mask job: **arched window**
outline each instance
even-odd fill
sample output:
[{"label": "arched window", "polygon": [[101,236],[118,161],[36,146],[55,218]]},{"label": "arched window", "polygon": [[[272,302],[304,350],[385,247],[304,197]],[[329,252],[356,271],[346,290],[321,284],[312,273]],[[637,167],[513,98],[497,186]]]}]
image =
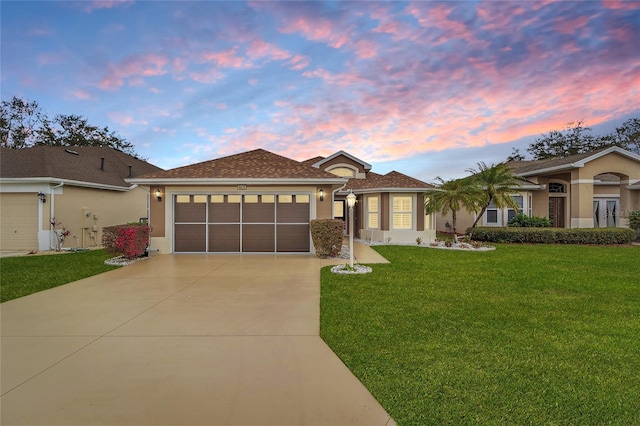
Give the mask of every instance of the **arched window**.
[{"label": "arched window", "polygon": [[549,190],[549,193],[566,193],[566,185],[561,183],[554,182],[550,182],[548,186]]},{"label": "arched window", "polygon": [[350,168],[344,167],[337,167],[329,170],[328,171],[336,176],[349,178],[354,178],[355,176],[356,171]]}]

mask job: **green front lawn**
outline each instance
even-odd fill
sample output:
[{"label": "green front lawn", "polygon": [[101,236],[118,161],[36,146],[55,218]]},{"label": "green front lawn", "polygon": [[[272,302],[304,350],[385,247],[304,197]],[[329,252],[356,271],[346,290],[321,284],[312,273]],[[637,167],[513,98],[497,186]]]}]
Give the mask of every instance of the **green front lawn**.
[{"label": "green front lawn", "polygon": [[92,250],[84,252],[0,258],[0,301],[3,302],[74,281],[111,270],[118,267],[105,265],[104,261],[114,256],[102,250]]},{"label": "green front lawn", "polygon": [[350,276],[332,274],[326,267],[322,270],[321,336],[400,425],[481,424],[640,425],[640,247],[612,247],[537,245],[498,245],[494,252],[464,252],[413,247],[381,246],[375,248],[392,263],[385,265],[373,265],[373,274]]}]

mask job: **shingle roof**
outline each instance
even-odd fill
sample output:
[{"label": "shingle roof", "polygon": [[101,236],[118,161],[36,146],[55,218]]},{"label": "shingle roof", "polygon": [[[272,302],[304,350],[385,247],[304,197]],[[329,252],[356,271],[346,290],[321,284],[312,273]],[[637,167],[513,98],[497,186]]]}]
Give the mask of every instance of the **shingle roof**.
[{"label": "shingle roof", "polygon": [[308,164],[284,157],[262,149],[258,149],[246,152],[164,171],[148,174],[140,177],[146,179],[281,179],[337,179],[335,175],[315,168]]},{"label": "shingle roof", "polygon": [[368,172],[366,179],[350,179],[345,188],[346,191],[352,190],[356,192],[365,190],[384,189],[418,189],[435,188],[430,184],[408,176],[396,171],[392,171],[384,175],[382,175],[372,172]]},{"label": "shingle roof", "polygon": [[[84,182],[126,188],[132,186],[123,179],[129,178],[129,166],[131,166],[131,178],[163,169],[112,148],[102,147],[75,147],[37,146],[29,148],[19,149],[1,148],[0,153],[0,178],[48,178]],[[102,157],[104,157],[104,170],[100,170]]]},{"label": "shingle roof", "polygon": [[562,158],[549,158],[540,160],[526,161],[513,161],[506,164],[512,168],[516,174],[520,175],[547,169],[552,168],[562,168],[562,166],[567,166],[567,167],[600,153],[605,156],[604,151],[615,151],[619,153],[625,153],[632,156],[633,154],[616,147],[609,147],[569,156]]}]

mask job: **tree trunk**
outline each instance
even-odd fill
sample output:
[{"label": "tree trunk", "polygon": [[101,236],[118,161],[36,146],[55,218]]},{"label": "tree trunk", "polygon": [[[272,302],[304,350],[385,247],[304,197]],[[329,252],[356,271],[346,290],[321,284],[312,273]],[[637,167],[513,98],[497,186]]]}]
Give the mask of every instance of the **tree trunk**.
[{"label": "tree trunk", "polygon": [[484,206],[479,213],[476,218],[473,224],[469,233],[469,240],[471,240],[473,235],[473,232],[477,224],[484,214],[490,203],[490,202]]},{"label": "tree trunk", "polygon": [[452,227],[454,235],[456,235],[456,228],[457,214],[456,210],[453,210],[452,208]]}]

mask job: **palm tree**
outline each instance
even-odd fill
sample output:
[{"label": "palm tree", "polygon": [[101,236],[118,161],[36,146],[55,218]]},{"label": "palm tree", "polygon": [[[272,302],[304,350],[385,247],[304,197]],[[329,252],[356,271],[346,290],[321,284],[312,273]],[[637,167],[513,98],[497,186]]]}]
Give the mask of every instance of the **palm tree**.
[{"label": "palm tree", "polygon": [[479,208],[480,202],[483,198],[483,193],[475,183],[469,178],[452,179],[445,181],[440,177],[436,177],[436,188],[428,190],[423,194],[425,198],[425,213],[430,214],[439,212],[445,217],[450,211],[452,214],[452,226],[454,235],[456,235],[456,230],[457,212],[464,208],[470,213],[475,211]]},{"label": "palm tree", "polygon": [[499,209],[510,207],[517,211],[520,208],[511,195],[520,185],[524,179],[516,175],[510,167],[504,163],[493,164],[489,167],[483,162],[477,163],[478,169],[468,169],[467,171],[473,174],[470,177],[481,190],[483,194],[480,210],[471,228],[469,235],[470,240],[477,224],[482,217],[489,206],[492,202]]}]

